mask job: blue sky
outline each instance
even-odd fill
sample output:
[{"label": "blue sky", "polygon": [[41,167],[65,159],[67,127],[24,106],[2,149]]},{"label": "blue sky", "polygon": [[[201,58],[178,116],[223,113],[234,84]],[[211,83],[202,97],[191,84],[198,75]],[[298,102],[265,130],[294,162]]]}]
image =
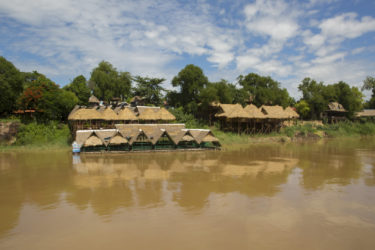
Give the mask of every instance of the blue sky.
[{"label": "blue sky", "polygon": [[26,1],[18,0],[7,1],[3,0],[0,4],[0,54],[12,62],[22,71],[38,70],[62,86],[68,83],[76,76],[82,74],[88,78],[92,69],[102,60],[110,61],[120,71],[128,71],[134,75],[167,78],[165,86],[171,88],[170,81],[186,64],[192,63],[201,67],[211,81],[226,79],[232,82],[241,74],[253,72],[263,75],[269,75],[280,82],[295,97],[299,96],[297,86],[304,77],[310,77],[328,84],[343,80],[353,86],[360,86],[367,75],[375,76],[375,1],[371,0],[344,1],[334,0],[287,1],[281,0],[231,1],[168,1],[164,0],[140,1],[61,0],[57,1],[41,0]]}]

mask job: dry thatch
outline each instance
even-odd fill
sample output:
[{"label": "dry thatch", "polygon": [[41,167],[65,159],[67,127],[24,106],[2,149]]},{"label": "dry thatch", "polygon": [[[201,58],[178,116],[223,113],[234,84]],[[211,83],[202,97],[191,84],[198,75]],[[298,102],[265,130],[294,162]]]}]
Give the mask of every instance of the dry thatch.
[{"label": "dry thatch", "polygon": [[117,130],[115,129],[106,129],[104,130],[95,130],[94,132],[102,141],[105,145],[109,145],[108,144],[110,140],[117,132]]},{"label": "dry thatch", "polygon": [[189,129],[190,134],[191,134],[197,143],[200,144],[205,137],[210,131],[211,130],[201,129]]},{"label": "dry thatch", "polygon": [[366,109],[360,112],[356,113],[356,117],[375,117],[375,109]]},{"label": "dry thatch", "polygon": [[141,110],[143,111],[139,113],[138,119],[141,120],[159,120],[160,118],[159,119],[159,115],[158,113],[160,109],[159,110],[158,108],[156,113],[154,109],[143,109],[145,110]]},{"label": "dry thatch", "polygon": [[83,145],[84,146],[86,147],[91,146],[99,146],[103,145],[103,144],[102,140],[97,137],[96,135],[93,135],[91,136],[87,139]]},{"label": "dry thatch", "polygon": [[187,130],[183,129],[173,129],[175,130],[171,130],[167,132],[170,137],[175,144],[177,145],[182,139],[186,134],[187,132]]},{"label": "dry thatch", "polygon": [[117,120],[132,120],[130,121],[138,120],[138,119],[133,112],[134,111],[132,111],[128,108],[123,108],[125,109],[120,109],[118,112],[117,116]]},{"label": "dry thatch", "polygon": [[142,128],[142,130],[145,134],[148,139],[153,143],[151,144],[155,144],[160,137],[163,133],[164,131],[161,129],[155,126],[150,126]]},{"label": "dry thatch", "polygon": [[284,111],[288,114],[289,114],[289,118],[299,118],[299,114],[292,108],[291,107],[287,107]]},{"label": "dry thatch", "polygon": [[343,112],[347,112],[341,104],[337,102],[330,102],[328,105],[328,111]]},{"label": "dry thatch", "polygon": [[187,141],[185,142],[195,141],[195,140],[191,135],[187,134],[183,136],[180,141]]},{"label": "dry thatch", "polygon": [[168,132],[178,130],[185,129],[185,124],[179,123],[175,123],[171,124],[115,124],[115,127],[119,130],[128,129],[126,130],[137,129],[147,130],[148,127],[152,127],[161,129],[165,129]]},{"label": "dry thatch", "polygon": [[261,109],[264,114],[265,114],[266,118],[277,119],[287,119],[289,118],[289,114],[286,112],[284,110],[281,106],[277,105],[273,106],[268,106],[264,105],[260,107],[262,108]]},{"label": "dry thatch", "polygon": [[117,120],[118,117],[114,111],[109,107],[105,108],[101,113],[103,121],[104,120],[110,121]]},{"label": "dry thatch", "polygon": [[248,115],[248,118],[255,119],[261,119],[266,118],[265,114],[262,113],[261,110],[254,105],[252,104],[248,105],[244,108],[245,113],[246,111]]},{"label": "dry thatch", "polygon": [[91,95],[88,101],[89,103],[93,103],[98,104],[100,103],[99,99],[93,95]]},{"label": "dry thatch", "polygon": [[167,121],[171,121],[176,120],[176,117],[172,114],[166,109],[165,108],[161,108],[159,112],[158,111],[159,119],[162,120]]},{"label": "dry thatch", "polygon": [[93,130],[77,130],[76,132],[76,136],[75,140],[81,147],[89,137],[93,134]]},{"label": "dry thatch", "polygon": [[70,115],[68,119],[71,120],[98,120],[102,119],[102,114],[100,113],[95,109],[82,108],[75,111],[75,112]]},{"label": "dry thatch", "polygon": [[81,108],[80,107],[79,105],[75,105],[75,106],[71,112],[69,113],[68,120],[72,120],[70,119],[72,118],[74,113]]},{"label": "dry thatch", "polygon": [[110,145],[115,145],[128,144],[128,140],[122,136],[120,135],[122,134],[117,133],[119,134],[117,134],[113,137],[110,139],[109,144]]},{"label": "dry thatch", "polygon": [[230,119],[239,118],[249,118],[249,116],[248,114],[243,108],[240,104],[219,104],[220,109],[221,107],[222,112],[214,116],[219,117],[225,117]]},{"label": "dry thatch", "polygon": [[202,142],[219,142],[219,141],[210,131],[202,140]]}]

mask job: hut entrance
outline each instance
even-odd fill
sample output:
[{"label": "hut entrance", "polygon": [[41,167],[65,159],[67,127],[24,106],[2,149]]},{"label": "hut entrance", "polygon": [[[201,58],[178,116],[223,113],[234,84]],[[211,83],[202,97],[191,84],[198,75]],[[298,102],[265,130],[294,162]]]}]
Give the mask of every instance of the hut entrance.
[{"label": "hut entrance", "polygon": [[98,136],[94,135],[92,135],[87,139],[83,145],[81,150],[84,152],[94,152],[101,151],[106,149],[106,147],[102,141]]},{"label": "hut entrance", "polygon": [[119,132],[118,134],[110,139],[108,146],[108,150],[111,151],[127,151],[129,150],[129,146],[128,141],[126,138],[122,137],[122,136]]},{"label": "hut entrance", "polygon": [[181,139],[177,146],[177,147],[182,149],[189,148],[199,148],[199,145],[193,137],[188,131]]},{"label": "hut entrance", "polygon": [[163,133],[158,140],[155,145],[155,149],[173,149],[175,146],[172,140],[165,131]]},{"label": "hut entrance", "polygon": [[135,141],[134,141],[132,145],[132,149],[136,151],[148,150],[152,150],[152,144],[143,131],[137,136],[137,137]]}]

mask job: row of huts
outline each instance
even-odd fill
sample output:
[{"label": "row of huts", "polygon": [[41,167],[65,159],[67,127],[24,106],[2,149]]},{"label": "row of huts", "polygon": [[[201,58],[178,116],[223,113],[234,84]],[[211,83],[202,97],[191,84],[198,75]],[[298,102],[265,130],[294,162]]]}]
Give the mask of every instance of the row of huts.
[{"label": "row of huts", "polygon": [[140,123],[144,124],[149,123],[166,123],[176,120],[175,116],[166,109],[162,107],[151,107],[145,106],[127,107],[97,106],[91,107],[77,107],[69,114],[68,119],[71,129],[73,133],[78,130],[87,129],[110,129],[115,127],[115,124],[127,124]]},{"label": "row of huts", "polygon": [[278,105],[272,106],[263,105],[259,108],[252,104],[248,105],[244,108],[239,104],[231,104],[211,103],[211,115],[210,120],[217,121],[219,122],[221,130],[239,133],[268,133],[273,131],[277,131],[282,127],[286,125],[293,124],[299,117],[298,113],[291,107],[284,108]]},{"label": "row of huts", "polygon": [[214,136],[210,130],[204,129],[186,129],[184,124],[116,124],[114,129],[77,130],[75,142],[82,152],[115,151],[133,151],[156,150],[196,149],[216,149],[220,147],[220,141]]}]

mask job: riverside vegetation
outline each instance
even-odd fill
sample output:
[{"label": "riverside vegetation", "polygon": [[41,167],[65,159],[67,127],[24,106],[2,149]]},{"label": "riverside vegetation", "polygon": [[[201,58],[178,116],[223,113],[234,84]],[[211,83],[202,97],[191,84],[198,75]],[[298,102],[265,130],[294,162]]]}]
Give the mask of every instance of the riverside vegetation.
[{"label": "riverside vegetation", "polygon": [[[368,76],[363,83],[362,90],[371,90],[372,94],[371,99],[365,102],[361,90],[342,81],[331,84],[325,84],[306,77],[301,83],[298,88],[303,97],[298,101],[291,97],[286,89],[281,87],[280,83],[268,76],[263,76],[253,73],[238,76],[237,82],[231,83],[223,79],[217,82],[210,82],[201,68],[192,64],[186,66],[170,81],[176,89],[168,90],[162,87],[166,79],[149,77],[133,76],[128,72],[119,71],[108,62],[102,61],[92,70],[89,80],[80,74],[68,84],[62,88],[39,72],[20,72],[11,62],[0,56],[0,119],[10,122],[14,111],[19,111],[22,125],[20,127],[16,142],[10,148],[29,146],[44,147],[67,147],[71,141],[67,120],[68,115],[75,105],[87,105],[88,97],[93,94],[102,100],[109,102],[114,98],[120,101],[129,101],[134,96],[142,96],[147,105],[159,106],[166,103],[176,118],[176,122],[185,123],[187,128],[208,128],[207,113],[210,103],[215,102],[226,104],[239,103],[243,105],[250,100],[255,106],[268,105],[294,106],[302,118],[308,120],[316,119],[325,108],[329,102],[334,101],[341,103],[347,111],[348,119],[352,119],[355,113],[365,108],[375,108],[375,77]],[[298,125],[281,129],[279,133],[252,135],[239,135],[220,131],[216,126],[210,127],[224,145],[254,141],[270,138],[274,139],[278,137],[289,138],[353,136],[375,135],[374,123],[365,122],[346,122],[338,124],[318,126],[308,125]],[[29,114],[23,111],[33,111],[32,119]]]}]

